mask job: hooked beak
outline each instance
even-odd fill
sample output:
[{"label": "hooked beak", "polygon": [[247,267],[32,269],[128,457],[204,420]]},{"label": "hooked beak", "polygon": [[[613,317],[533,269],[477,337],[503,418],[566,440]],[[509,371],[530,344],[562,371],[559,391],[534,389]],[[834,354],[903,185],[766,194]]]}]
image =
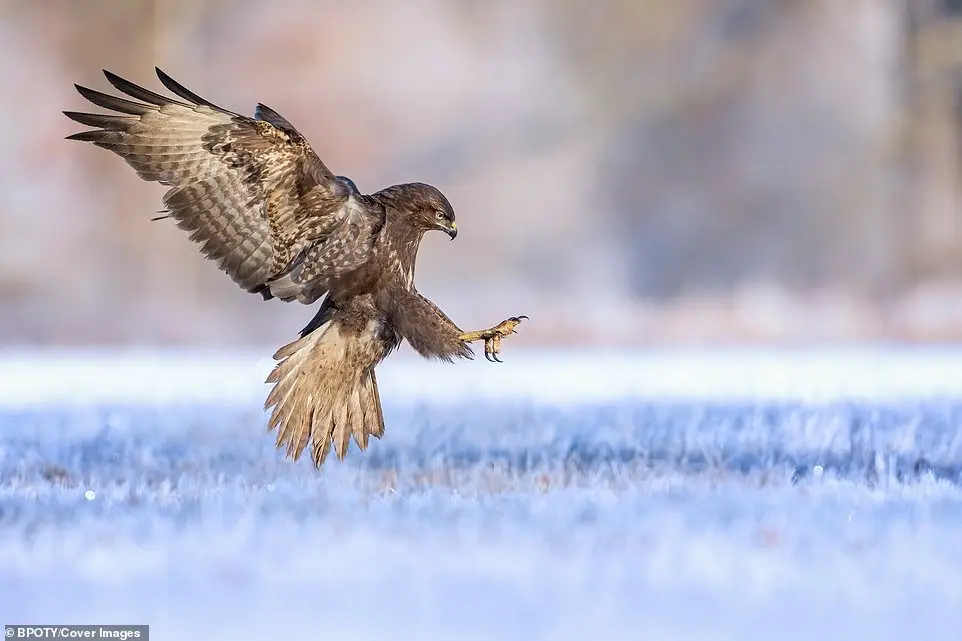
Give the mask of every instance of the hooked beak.
[{"label": "hooked beak", "polygon": [[458,230],[456,222],[452,221],[450,227],[444,230],[449,236],[451,240],[455,239],[458,233]]}]

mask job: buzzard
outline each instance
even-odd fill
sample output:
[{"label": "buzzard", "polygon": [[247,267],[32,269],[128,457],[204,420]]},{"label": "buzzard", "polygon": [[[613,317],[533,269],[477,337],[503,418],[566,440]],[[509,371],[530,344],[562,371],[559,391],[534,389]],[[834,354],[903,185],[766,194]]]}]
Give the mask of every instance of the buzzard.
[{"label": "buzzard", "polygon": [[423,183],[398,184],[369,195],[360,194],[352,179],[332,174],[289,120],[260,103],[251,118],[218,107],[156,69],[160,82],[177,98],[160,95],[104,70],[108,82],[126,98],[75,85],[82,96],[111,114],[64,112],[68,118],[94,129],[67,136],[110,150],[125,160],[142,179],[168,186],[161,218],[172,218],[237,285],[264,298],[312,304],[322,299],[319,309],[297,339],[275,352],[276,365],[265,382],[273,384],[264,408],[271,411],[267,430],[277,430],[276,447],[286,447],[286,456],[297,461],[310,442],[313,465],[320,469],[333,446],[337,459],[344,459],[352,437],[361,451],[385,430],[374,368],[405,340],[422,356],[446,361],[473,356],[468,343],[483,340],[486,359],[498,362],[501,339],[513,333],[524,316],[512,317],[487,330],[464,332],[414,287],[415,264],[420,241],[428,230],[442,230],[453,240],[457,234],[454,209],[437,188]]}]

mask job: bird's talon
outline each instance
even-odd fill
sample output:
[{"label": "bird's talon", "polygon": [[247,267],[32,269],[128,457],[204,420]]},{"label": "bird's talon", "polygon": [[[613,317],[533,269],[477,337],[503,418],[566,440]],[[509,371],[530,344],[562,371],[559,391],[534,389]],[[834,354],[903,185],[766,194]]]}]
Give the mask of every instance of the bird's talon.
[{"label": "bird's talon", "polygon": [[460,335],[460,340],[467,342],[484,340],[485,359],[491,362],[504,363],[498,356],[501,349],[501,339],[507,336],[518,333],[515,328],[520,323],[522,319],[527,319],[527,316],[518,316],[514,317],[510,317],[490,329],[464,333]]}]

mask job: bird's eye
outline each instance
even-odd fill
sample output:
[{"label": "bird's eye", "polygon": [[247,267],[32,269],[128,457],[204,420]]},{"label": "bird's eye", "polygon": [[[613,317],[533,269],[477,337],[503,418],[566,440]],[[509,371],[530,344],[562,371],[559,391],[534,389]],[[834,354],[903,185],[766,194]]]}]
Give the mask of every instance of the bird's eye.
[{"label": "bird's eye", "polygon": [[441,220],[445,218],[445,214],[443,212],[439,211],[436,214],[436,218],[439,220]]}]

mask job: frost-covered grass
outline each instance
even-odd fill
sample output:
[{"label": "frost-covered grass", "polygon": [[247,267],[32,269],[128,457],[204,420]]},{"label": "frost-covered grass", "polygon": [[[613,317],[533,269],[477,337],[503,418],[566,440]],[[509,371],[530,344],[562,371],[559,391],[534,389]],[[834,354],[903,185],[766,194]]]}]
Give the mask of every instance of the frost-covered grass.
[{"label": "frost-covered grass", "polygon": [[293,466],[274,451],[261,406],[269,361],[248,355],[58,356],[20,353],[0,361],[0,623],[148,622],[156,639],[399,639],[760,639],[957,639],[962,632],[962,356],[951,351],[824,351],[814,352],[657,352],[616,355],[509,354],[503,366],[480,362],[449,366],[396,359],[378,371],[388,426],[385,438],[316,474],[305,460]]}]

